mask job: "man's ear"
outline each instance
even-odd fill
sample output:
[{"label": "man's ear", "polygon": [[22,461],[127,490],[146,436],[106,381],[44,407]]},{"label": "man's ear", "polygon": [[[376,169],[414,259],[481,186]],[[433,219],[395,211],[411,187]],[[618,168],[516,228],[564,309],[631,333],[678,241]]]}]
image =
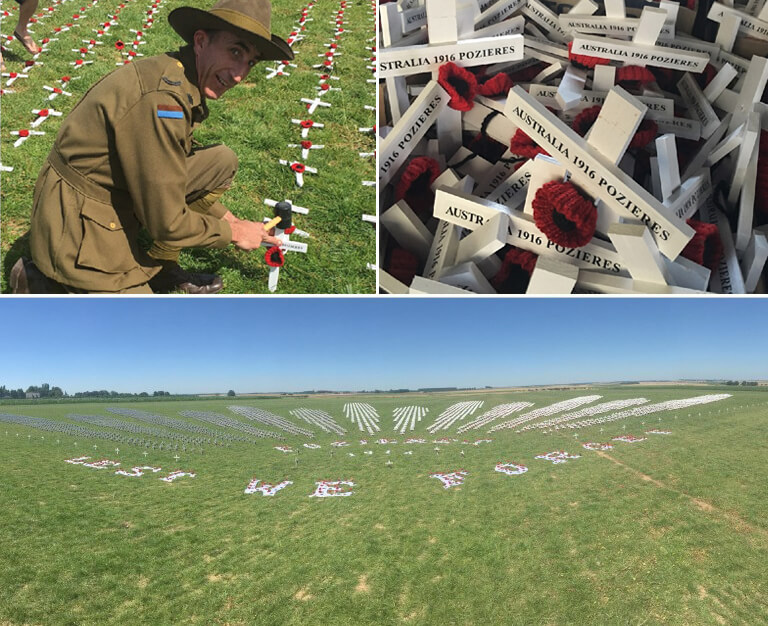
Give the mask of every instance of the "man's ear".
[{"label": "man's ear", "polygon": [[193,35],[193,44],[196,49],[204,47],[210,40],[210,38],[207,32],[203,30],[196,30]]}]

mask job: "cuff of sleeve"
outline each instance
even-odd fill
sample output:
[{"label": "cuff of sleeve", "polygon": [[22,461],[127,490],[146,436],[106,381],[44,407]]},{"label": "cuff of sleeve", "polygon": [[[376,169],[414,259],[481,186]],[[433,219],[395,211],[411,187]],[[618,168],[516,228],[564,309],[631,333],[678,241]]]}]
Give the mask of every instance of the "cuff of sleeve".
[{"label": "cuff of sleeve", "polygon": [[221,202],[217,201],[207,209],[207,213],[212,216],[220,219],[226,214],[227,210],[225,206]]},{"label": "cuff of sleeve", "polygon": [[230,224],[224,220],[220,220],[219,222],[221,226],[222,235],[221,239],[217,243],[216,248],[224,248],[229,245],[232,241],[232,232]]}]

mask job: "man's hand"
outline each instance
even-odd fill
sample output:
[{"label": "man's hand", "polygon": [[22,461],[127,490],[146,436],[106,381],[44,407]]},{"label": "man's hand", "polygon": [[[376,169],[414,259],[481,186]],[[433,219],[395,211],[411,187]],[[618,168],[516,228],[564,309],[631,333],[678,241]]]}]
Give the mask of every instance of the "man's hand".
[{"label": "man's hand", "polygon": [[260,247],[263,242],[278,246],[282,244],[281,240],[271,234],[274,230],[267,232],[263,224],[258,222],[253,222],[237,219],[230,223],[232,234],[232,243],[237,247],[244,250],[252,250]]}]

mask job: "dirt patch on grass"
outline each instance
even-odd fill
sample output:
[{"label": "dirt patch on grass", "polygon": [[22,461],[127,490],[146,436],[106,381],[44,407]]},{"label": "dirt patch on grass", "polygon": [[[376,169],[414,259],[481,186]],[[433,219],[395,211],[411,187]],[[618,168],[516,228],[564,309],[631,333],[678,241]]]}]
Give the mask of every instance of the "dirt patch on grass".
[{"label": "dirt patch on grass", "polygon": [[306,588],[303,588],[299,590],[294,595],[294,599],[301,601],[310,601],[313,597]]},{"label": "dirt patch on grass", "polygon": [[370,591],[370,587],[367,583],[367,575],[361,575],[358,580],[358,584],[355,588],[355,592],[360,593],[366,593]]},{"label": "dirt patch on grass", "polygon": [[596,453],[599,457],[605,458],[627,470],[640,478],[644,481],[649,482],[658,487],[688,498],[698,509],[707,513],[711,513],[724,518],[740,532],[757,533],[764,537],[768,537],[768,530],[751,525],[735,513],[720,509],[709,503],[672,487],[645,474],[635,469],[606,453],[598,450]]},{"label": "dirt patch on grass", "polygon": [[437,542],[437,538],[433,537],[429,537],[428,539],[428,543],[433,544],[434,544]]},{"label": "dirt patch on grass", "polygon": [[208,574],[207,577],[208,582],[219,582],[223,580],[223,576],[218,574]]},{"label": "dirt patch on grass", "polygon": [[130,529],[134,528],[134,524],[132,522],[128,521],[123,521],[121,524],[122,527],[126,529]]},{"label": "dirt patch on grass", "polygon": [[387,528],[378,522],[374,527],[377,530],[384,530]]}]

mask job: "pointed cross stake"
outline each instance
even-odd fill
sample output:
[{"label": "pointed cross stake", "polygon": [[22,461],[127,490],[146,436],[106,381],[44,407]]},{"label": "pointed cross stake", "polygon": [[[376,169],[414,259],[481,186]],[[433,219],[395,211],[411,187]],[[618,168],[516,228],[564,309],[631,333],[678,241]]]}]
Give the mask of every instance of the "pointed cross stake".
[{"label": "pointed cross stake", "polygon": [[47,120],[49,116],[62,116],[62,113],[53,109],[33,109],[32,113],[38,116],[30,125],[31,128],[35,128],[37,127]]},{"label": "pointed cross stake", "polygon": [[12,85],[17,79],[22,78],[28,78],[28,75],[24,73],[10,72],[3,72],[0,76],[9,78],[6,82],[6,86]]},{"label": "pointed cross stake", "polygon": [[53,100],[59,95],[64,95],[70,97],[72,96],[72,94],[58,87],[51,87],[46,85],[42,85],[44,89],[52,93],[48,96],[48,100]]}]

